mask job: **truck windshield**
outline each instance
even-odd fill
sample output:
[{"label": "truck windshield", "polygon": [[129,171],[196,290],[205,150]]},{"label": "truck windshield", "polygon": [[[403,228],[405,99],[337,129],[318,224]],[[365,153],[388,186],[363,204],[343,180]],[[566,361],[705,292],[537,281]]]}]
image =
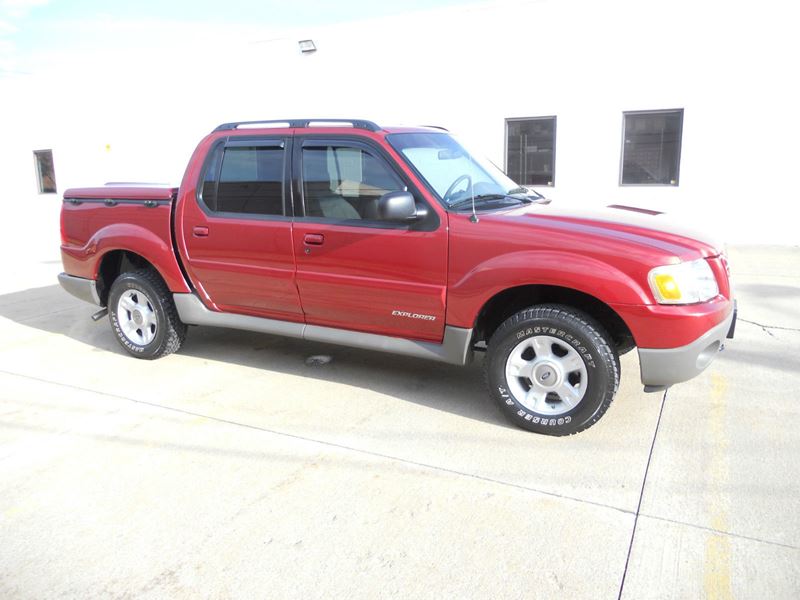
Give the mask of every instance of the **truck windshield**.
[{"label": "truck windshield", "polygon": [[469,209],[473,200],[484,208],[489,203],[493,209],[499,205],[517,204],[532,201],[535,197],[532,192],[518,185],[490,162],[479,158],[469,153],[456,139],[447,133],[425,132],[421,133],[399,133],[386,136],[387,141],[407,160],[439,198],[449,207],[455,209]]}]

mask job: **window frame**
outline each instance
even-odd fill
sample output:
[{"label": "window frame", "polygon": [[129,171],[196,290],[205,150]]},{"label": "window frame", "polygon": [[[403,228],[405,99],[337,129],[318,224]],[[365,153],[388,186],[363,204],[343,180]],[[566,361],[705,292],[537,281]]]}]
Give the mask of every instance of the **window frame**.
[{"label": "window frame", "polygon": [[[557,142],[557,115],[542,115],[544,116],[526,117],[519,117],[505,118],[504,123],[504,171],[506,175],[522,186],[535,187],[554,188],[556,179],[556,164]],[[528,184],[520,181],[516,181],[508,172],[509,166],[509,124],[514,122],[533,121],[539,120],[552,120],[553,124],[553,134],[552,143],[553,147],[552,156],[552,175],[550,184]]]},{"label": "window frame", "polygon": [[[294,210],[295,219],[310,223],[320,223],[379,229],[391,229],[421,231],[432,231],[437,229],[440,223],[439,216],[417,187],[389,154],[378,144],[359,136],[314,134],[294,136],[292,167]],[[384,163],[414,197],[416,203],[424,206],[428,213],[425,218],[407,223],[391,221],[356,219],[339,219],[306,215],[302,150],[307,147],[321,147],[334,146],[358,149],[368,152]]]},{"label": "window frame", "polygon": [[[197,181],[195,197],[197,204],[208,217],[218,217],[228,219],[263,220],[282,220],[291,221],[293,217],[292,211],[291,194],[288,185],[290,174],[290,159],[292,151],[291,138],[284,136],[259,136],[246,135],[242,136],[225,136],[218,139],[211,144],[206,155]],[[280,148],[283,152],[282,177],[281,183],[283,215],[224,211],[212,210],[202,198],[203,189],[206,176],[211,166],[214,155],[221,147],[222,156],[218,163],[214,181],[218,189],[225,149],[236,147],[261,147]]]},{"label": "window frame", "polygon": [[[672,109],[642,110],[622,111],[621,146],[619,164],[619,170],[618,185],[621,187],[656,187],[675,188],[679,187],[680,183],[681,158],[682,154],[682,141],[684,117],[684,108],[674,108]],[[623,183],[623,170],[625,159],[626,119],[628,115],[648,115],[667,114],[669,113],[680,113],[680,122],[678,132],[677,155],[677,160],[675,176],[675,183],[663,183],[659,182],[645,183]]]},{"label": "window frame", "polygon": [[[33,150],[35,172],[38,192],[39,195],[52,194],[58,194],[58,188],[55,173],[54,158],[52,149],[41,149],[39,150]],[[42,172],[40,156],[49,154],[49,160],[52,170],[53,189],[50,191],[44,189],[44,176]]]}]

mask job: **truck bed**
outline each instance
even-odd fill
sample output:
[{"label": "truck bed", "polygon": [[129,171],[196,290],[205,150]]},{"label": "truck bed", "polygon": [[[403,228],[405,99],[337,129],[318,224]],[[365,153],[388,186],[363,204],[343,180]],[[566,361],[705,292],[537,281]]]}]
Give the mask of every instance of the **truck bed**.
[{"label": "truck bed", "polygon": [[165,201],[173,201],[177,194],[178,188],[161,184],[141,183],[110,183],[99,187],[75,188],[66,190],[64,194],[64,200],[127,200],[144,201],[148,200]]},{"label": "truck bed", "polygon": [[188,291],[187,285],[176,260],[172,236],[171,215],[178,188],[164,185],[126,183],[84,188],[73,188],[65,191],[61,218],[62,256],[66,274],[87,279],[98,279],[99,259],[105,254],[119,249],[147,256],[160,258],[162,276],[172,291]]}]

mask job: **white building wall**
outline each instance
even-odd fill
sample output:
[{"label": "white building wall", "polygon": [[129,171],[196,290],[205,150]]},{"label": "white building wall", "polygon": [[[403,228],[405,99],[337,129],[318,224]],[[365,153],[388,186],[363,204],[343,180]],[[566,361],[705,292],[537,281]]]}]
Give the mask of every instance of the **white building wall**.
[{"label": "white building wall", "polygon": [[[387,124],[439,124],[455,131],[500,166],[504,160],[505,118],[557,115],[556,185],[543,191],[559,203],[592,206],[616,203],[666,210],[718,231],[731,242],[799,243],[796,172],[800,98],[795,75],[799,46],[793,4],[776,0],[757,3],[541,0],[533,2],[497,2],[316,29],[276,32],[257,24],[235,28],[188,24],[107,23],[119,30],[120,44],[101,49],[67,50],[60,56],[40,56],[32,75],[0,80],[2,132],[9,142],[0,146],[6,189],[32,202],[58,202],[36,194],[32,150],[53,148],[59,190],[109,181],[180,181],[185,163],[198,140],[221,121],[294,117],[361,117]],[[622,111],[684,108],[680,185],[676,187],[619,187]],[[312,38],[319,49],[312,55],[300,55],[297,40]]]}]

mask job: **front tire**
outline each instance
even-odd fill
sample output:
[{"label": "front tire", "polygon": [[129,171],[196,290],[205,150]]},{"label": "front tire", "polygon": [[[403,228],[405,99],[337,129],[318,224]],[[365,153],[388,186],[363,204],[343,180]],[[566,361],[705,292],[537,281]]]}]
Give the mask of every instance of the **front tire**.
[{"label": "front tire", "polygon": [[610,406],[618,387],[620,374],[619,361],[607,334],[599,323],[581,311],[562,305],[540,305],[520,311],[505,321],[493,334],[489,343],[485,364],[485,374],[489,391],[503,413],[513,424],[534,432],[557,436],[570,435],[584,430],[596,423]]},{"label": "front tire", "polygon": [[179,318],[170,291],[157,273],[150,269],[143,269],[121,274],[112,284],[108,298],[109,320],[117,340],[126,352],[137,358],[154,359],[176,352],[181,346],[186,336],[187,327]]}]

